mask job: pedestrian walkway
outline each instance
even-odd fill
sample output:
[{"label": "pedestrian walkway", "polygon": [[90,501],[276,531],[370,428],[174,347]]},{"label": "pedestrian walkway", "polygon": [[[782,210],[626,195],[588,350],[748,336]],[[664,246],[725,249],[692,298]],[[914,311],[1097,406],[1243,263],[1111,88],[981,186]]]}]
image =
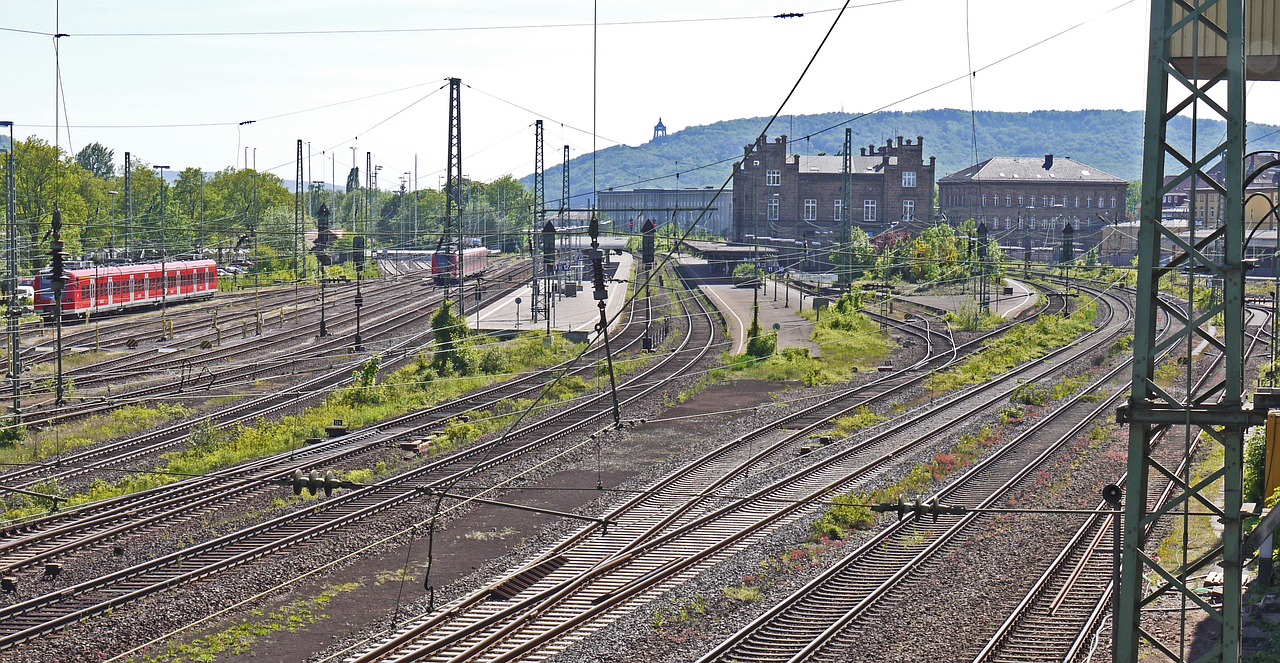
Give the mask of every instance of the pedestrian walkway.
[{"label": "pedestrian walkway", "polygon": [[769,279],[755,294],[750,286],[734,286],[730,278],[715,272],[705,259],[682,255],[678,259],[679,267],[683,275],[697,285],[725,317],[732,343],[726,350],[734,354],[745,353],[747,337],[753,314],[753,306],[759,301],[759,324],[764,334],[773,331],[776,324],[778,333],[777,348],[803,347],[809,350],[811,356],[822,356],[819,347],[810,340],[813,332],[813,324],[797,314],[802,308],[811,306],[811,297],[796,289],[779,285]]},{"label": "pedestrian walkway", "polygon": [[[531,285],[526,284],[478,312],[470,311],[468,316],[479,330],[508,332],[548,329],[548,317],[540,314],[535,320],[532,310],[533,298]],[[600,317],[597,301],[593,299],[592,286],[588,267],[581,280],[570,275],[562,283],[571,285],[569,294],[563,289],[553,297],[549,328],[553,331],[591,333]],[[608,255],[610,263],[606,265],[607,290],[609,294],[605,311],[611,321],[624,306],[630,281],[633,277],[633,256],[625,252],[621,255]]]}]

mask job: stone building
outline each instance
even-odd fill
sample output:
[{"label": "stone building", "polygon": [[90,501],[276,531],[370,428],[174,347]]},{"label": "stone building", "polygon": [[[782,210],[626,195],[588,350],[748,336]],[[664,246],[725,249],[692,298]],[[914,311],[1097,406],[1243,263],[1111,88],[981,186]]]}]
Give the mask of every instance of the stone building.
[{"label": "stone building", "polygon": [[1085,246],[1099,236],[1101,227],[1129,221],[1126,209],[1128,181],[1071,159],[1047,154],[1043,158],[1005,157],[992,158],[938,180],[938,199],[940,214],[953,226],[970,219],[985,223],[994,236],[1013,235],[1013,240],[1002,240],[1001,244],[1018,243],[1018,237],[1025,234],[1035,247],[1055,241],[1055,234],[1069,222],[1076,231],[1077,246]]},{"label": "stone building", "polygon": [[923,138],[887,140],[884,145],[863,147],[851,159],[849,210],[843,208],[842,188],[844,180],[843,156],[789,154],[787,135],[769,141],[762,137],[757,144],[744,147],[744,159],[733,166],[732,240],[746,243],[757,237],[804,242],[806,247],[818,249],[838,242],[841,223],[847,222],[874,235],[892,228],[920,230],[933,221],[932,213],[935,159],[923,160]]}]

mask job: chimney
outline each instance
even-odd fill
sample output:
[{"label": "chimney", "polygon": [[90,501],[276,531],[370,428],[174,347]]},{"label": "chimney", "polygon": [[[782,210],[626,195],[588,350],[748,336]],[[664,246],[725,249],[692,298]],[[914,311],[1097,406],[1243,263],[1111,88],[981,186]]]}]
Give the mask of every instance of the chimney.
[{"label": "chimney", "polygon": [[1052,169],[1053,163],[1053,154],[1045,154],[1045,160],[1043,165],[1043,169],[1048,170]]},{"label": "chimney", "polygon": [[861,156],[866,156],[866,149],[867,148],[863,147],[861,149],[860,147],[860,152]]}]

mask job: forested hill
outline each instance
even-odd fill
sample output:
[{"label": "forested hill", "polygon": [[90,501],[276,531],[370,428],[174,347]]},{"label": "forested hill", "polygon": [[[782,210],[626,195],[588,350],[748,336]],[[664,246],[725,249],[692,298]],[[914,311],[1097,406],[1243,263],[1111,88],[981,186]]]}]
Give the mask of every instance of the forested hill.
[{"label": "forested hill", "polygon": [[[785,134],[792,138],[792,153],[836,155],[842,148],[845,127],[852,128],[854,149],[899,136],[924,136],[925,156],[937,156],[938,178],[974,164],[972,137],[976,128],[979,161],[996,156],[1038,157],[1048,153],[1071,158],[1127,180],[1141,178],[1143,112],[1118,110],[1038,111],[1028,113],[980,112],[971,117],[968,111],[943,109],[911,112],[886,112],[863,116],[847,113],[781,116],[767,132],[770,138]],[[741,159],[744,149],[762,130],[767,118],[746,118],[690,127],[636,147],[617,146],[599,151],[597,167],[600,188],[675,187],[677,170],[681,187],[719,186],[726,178],[734,161]],[[570,171],[574,207],[586,206],[591,193],[590,154],[571,160]],[[1280,127],[1252,124],[1248,126],[1249,151],[1280,148]],[[1170,128],[1171,140],[1185,154],[1190,154],[1192,121],[1179,116]],[[561,165],[547,169],[545,185],[549,208],[557,208],[561,190]],[[1203,120],[1199,124],[1200,148],[1222,138],[1224,122]],[[531,175],[520,182],[531,185]]]}]

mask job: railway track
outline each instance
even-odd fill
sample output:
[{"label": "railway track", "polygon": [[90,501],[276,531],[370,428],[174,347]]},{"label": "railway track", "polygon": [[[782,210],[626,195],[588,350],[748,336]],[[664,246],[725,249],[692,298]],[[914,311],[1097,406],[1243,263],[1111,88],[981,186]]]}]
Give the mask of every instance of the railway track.
[{"label": "railway track", "polygon": [[[80,390],[97,386],[109,386],[123,379],[153,378],[151,385],[124,389],[89,401],[28,414],[25,420],[29,426],[42,427],[58,421],[110,411],[122,403],[131,403],[178,390],[203,390],[293,372],[300,360],[329,360],[351,353],[353,345],[352,312],[334,310],[328,327],[347,330],[321,339],[315,337],[319,324],[318,310],[308,310],[307,319],[287,328],[283,320],[275,330],[239,342],[222,343],[220,331],[203,322],[195,334],[171,346],[172,353],[166,356],[141,351],[113,357],[64,372]],[[404,307],[404,289],[407,283],[416,288],[416,279],[401,278],[371,283],[368,293],[363,336],[369,346],[389,343],[406,329],[422,326],[445,296],[434,292],[413,307]],[[495,274],[500,280],[516,283],[527,277],[527,267],[511,266]],[[504,293],[487,294],[486,302],[493,301]],[[27,397],[49,392],[31,389]],[[204,343],[217,344],[216,348],[204,349]]]},{"label": "railway track", "polygon": [[[167,588],[214,574],[285,548],[418,500],[437,485],[452,485],[461,479],[477,475],[560,441],[576,448],[585,442],[572,440],[586,429],[601,426],[613,410],[608,394],[599,394],[577,404],[569,413],[526,423],[489,442],[363,488],[347,491],[311,507],[212,541],[205,542],[114,573],[40,595],[0,609],[0,643],[8,647],[61,626]],[[627,381],[621,392],[622,405],[648,397],[664,380],[700,362],[715,344],[715,327],[704,310],[688,334],[681,335],[681,346]],[[260,476],[269,479],[286,473],[278,468]]]},{"label": "railway track", "polygon": [[[880,531],[872,539],[706,654],[700,661],[773,661],[838,660],[845,655],[841,647],[849,644],[860,620],[888,610],[902,609],[901,601],[894,600],[895,592],[922,575],[922,567],[963,540],[962,534],[979,516],[971,512],[966,515],[942,515],[931,522],[907,515],[900,521]],[[1035,478],[1035,468],[1053,458],[1060,448],[1079,433],[1109,402],[1096,408],[1078,396],[1068,405],[1060,408],[990,456],[930,499],[967,508],[987,508]],[[1093,389],[1101,388],[1125,370],[1123,364],[1093,384]]]},{"label": "railway track", "polygon": [[[1104,502],[1098,502],[1094,515],[1084,516],[1057,556],[1025,593],[974,659],[975,663],[1015,663],[1028,660],[1074,661],[1091,650],[1095,632],[1100,630],[1113,590],[1114,510]],[[1196,439],[1190,454],[1168,440],[1168,430],[1153,442],[1153,454],[1177,476],[1182,476],[1200,442]],[[1173,489],[1171,482],[1152,482],[1147,500],[1152,513],[1164,507]],[[1193,388],[1191,393],[1200,393],[1204,384],[1221,367],[1222,357],[1218,354]],[[1254,355],[1267,337],[1266,325],[1261,325],[1251,337],[1245,356]],[[1116,479],[1116,485],[1124,485],[1125,475]]]},{"label": "railway track", "polygon": [[[0,479],[21,487],[29,488],[50,480],[65,481],[92,471],[121,466],[129,461],[168,450],[186,443],[187,435],[193,427],[208,422],[213,422],[224,428],[285,412],[314,402],[334,389],[350,383],[352,371],[364,361],[364,357],[355,357],[315,376],[276,392],[138,436],[66,454],[54,460],[11,468],[0,474]],[[431,310],[416,309],[380,321],[371,326],[370,336],[380,333],[393,337],[382,349],[387,356],[386,369],[391,370],[409,361],[432,343],[433,333],[425,324],[417,324],[430,317]],[[213,378],[229,382],[246,380],[265,371],[275,370],[269,363],[265,368],[250,364],[221,372]],[[120,407],[120,402],[106,402],[92,406],[74,408],[76,416],[83,416]],[[158,390],[170,391],[183,389],[181,384],[144,389],[144,395],[152,395]],[[405,326],[419,330],[406,337]],[[495,292],[489,296],[495,300],[505,293]]]},{"label": "railway track", "polygon": [[[958,420],[1002,402],[1013,388],[984,385],[955,398],[952,402],[907,419],[865,441],[838,448],[819,460],[799,460],[794,452],[813,427],[760,444],[758,432],[739,438],[696,461],[605,516],[612,523],[607,536],[591,537],[593,530],[583,530],[549,549],[502,581],[443,607],[382,642],[361,646],[348,660],[525,660],[544,657],[630,610],[638,604],[806,512],[832,492],[841,492],[882,472],[912,450],[918,450]],[[775,475],[759,488],[744,480],[748,469],[784,458],[771,468]],[[1052,373],[1055,369],[1041,365],[1016,371],[1027,381]],[[1113,319],[1106,332],[1095,332],[1096,344],[1123,330],[1123,323]],[[1062,364],[1081,351],[1073,349],[1055,353]],[[750,475],[763,480],[758,467]]]}]

